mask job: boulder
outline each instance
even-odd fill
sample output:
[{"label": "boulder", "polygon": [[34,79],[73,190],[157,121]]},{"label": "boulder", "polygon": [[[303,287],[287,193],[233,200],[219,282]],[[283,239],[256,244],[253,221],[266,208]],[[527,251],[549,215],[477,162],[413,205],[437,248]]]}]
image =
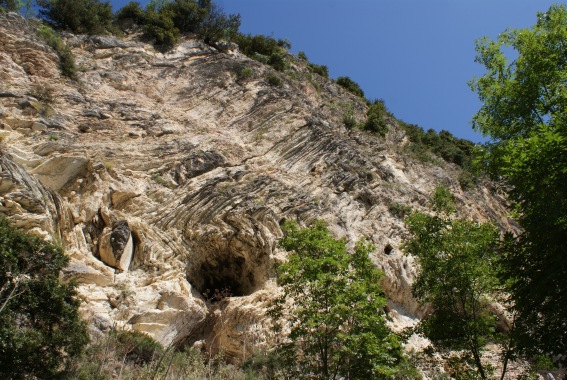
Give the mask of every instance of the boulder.
[{"label": "boulder", "polygon": [[99,286],[106,286],[112,284],[112,279],[103,273],[82,262],[76,260],[72,260],[70,264],[65,268],[63,269],[60,277],[63,282],[68,282],[71,280],[75,280],[77,283],[92,284]]},{"label": "boulder", "polygon": [[106,264],[122,271],[127,271],[132,260],[134,248],[133,239],[127,221],[123,220],[114,223],[113,228],[105,227],[99,239],[99,245],[98,250],[101,260]]},{"label": "boulder", "polygon": [[89,160],[87,158],[78,156],[61,156],[52,158],[37,167],[32,171],[42,183],[45,186],[55,191],[59,191],[69,182],[77,177],[85,174]]}]

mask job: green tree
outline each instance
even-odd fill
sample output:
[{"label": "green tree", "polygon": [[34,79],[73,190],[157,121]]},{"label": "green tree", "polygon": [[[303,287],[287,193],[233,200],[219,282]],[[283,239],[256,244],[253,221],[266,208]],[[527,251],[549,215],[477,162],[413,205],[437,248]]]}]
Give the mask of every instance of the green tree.
[{"label": "green tree", "polygon": [[157,48],[163,51],[166,51],[174,47],[178,40],[180,32],[178,28],[176,28],[173,19],[175,14],[170,8],[164,8],[158,11],[152,8],[148,8],[145,14],[144,37],[153,41]]},{"label": "green tree", "polygon": [[98,0],[37,0],[40,10],[39,15],[57,28],[69,30],[74,33],[97,34],[103,34],[111,29],[113,17],[112,8],[109,2],[102,2]]},{"label": "green tree", "polygon": [[59,283],[58,274],[68,261],[61,248],[43,241],[39,238],[19,232],[4,219],[0,219],[0,305],[0,378],[53,378],[62,372],[67,361],[81,352],[88,340],[85,324],[81,321],[78,309],[79,305],[73,285]]},{"label": "green tree", "polygon": [[[503,336],[495,331],[497,320],[490,305],[503,288],[498,279],[498,267],[497,246],[499,239],[499,231],[491,224],[480,224],[451,216],[455,210],[449,190],[443,187],[437,187],[432,200],[435,216],[417,212],[406,218],[405,222],[412,237],[406,243],[404,249],[418,258],[419,268],[417,277],[412,288],[413,295],[423,305],[428,305],[429,313],[420,323],[419,329],[430,339],[436,349],[442,353],[463,350],[461,360],[474,366],[481,379],[488,379],[491,371],[481,360],[481,354],[487,343],[501,341]],[[504,369],[502,373],[502,379],[506,369],[506,364],[511,354],[508,344],[503,344]]]},{"label": "green tree", "polygon": [[198,32],[207,44],[214,44],[223,39],[230,40],[234,38],[238,32],[240,25],[240,15],[226,15],[220,7],[214,3],[211,3],[207,9],[207,14],[198,27]]},{"label": "green tree", "polygon": [[509,196],[515,207],[515,216],[524,231],[517,237],[509,235],[507,239],[506,272],[515,309],[518,314],[516,321],[521,335],[519,343],[527,353],[561,355],[563,362],[567,360],[567,272],[567,103],[567,8],[563,5],[552,5],[546,13],[538,13],[536,24],[531,28],[505,31],[494,41],[484,38],[479,39],[476,44],[477,62],[487,67],[484,76],[472,80],[470,84],[483,103],[473,120],[474,128],[492,139],[485,146],[481,161],[494,178],[505,180],[510,187]]},{"label": "green tree", "polygon": [[172,18],[176,28],[177,28],[183,33],[191,32],[196,33],[206,17],[208,13],[208,8],[200,6],[196,0],[177,0],[169,3],[159,8],[155,8],[159,11],[166,10],[170,10],[174,14]]},{"label": "green tree", "polygon": [[380,285],[382,273],[375,268],[368,255],[375,247],[364,241],[359,242],[351,255],[347,252],[345,240],[335,240],[321,221],[309,228],[301,229],[294,223],[286,222],[283,227],[286,236],[280,241],[280,246],[291,252],[288,262],[278,267],[278,283],[283,287],[283,294],[271,308],[271,316],[278,322],[287,312],[290,325],[289,343],[283,345],[282,354],[288,361],[288,368],[295,378],[335,379],[339,378],[360,379],[384,379],[393,377],[402,360],[402,351],[400,342],[387,326],[384,313],[385,300]]}]

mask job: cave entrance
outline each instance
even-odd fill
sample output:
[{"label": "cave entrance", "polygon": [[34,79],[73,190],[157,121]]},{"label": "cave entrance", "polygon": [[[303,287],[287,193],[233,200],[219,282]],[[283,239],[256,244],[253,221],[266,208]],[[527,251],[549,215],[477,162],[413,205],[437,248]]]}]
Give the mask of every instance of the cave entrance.
[{"label": "cave entrance", "polygon": [[227,297],[236,297],[249,295],[254,291],[255,285],[254,274],[248,266],[245,259],[241,257],[224,256],[226,257],[208,260],[196,266],[188,278],[192,284],[204,298],[211,302],[217,302]]}]

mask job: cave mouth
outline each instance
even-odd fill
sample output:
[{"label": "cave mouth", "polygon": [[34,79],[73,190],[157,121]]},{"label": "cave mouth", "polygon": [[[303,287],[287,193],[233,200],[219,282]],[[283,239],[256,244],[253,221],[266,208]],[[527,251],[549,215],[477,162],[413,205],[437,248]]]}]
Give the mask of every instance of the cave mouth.
[{"label": "cave mouth", "polygon": [[254,291],[256,284],[253,273],[246,263],[245,259],[241,257],[224,257],[206,261],[197,266],[190,275],[189,280],[199,293],[207,300],[213,303],[220,301],[227,297],[239,297],[249,295]]}]

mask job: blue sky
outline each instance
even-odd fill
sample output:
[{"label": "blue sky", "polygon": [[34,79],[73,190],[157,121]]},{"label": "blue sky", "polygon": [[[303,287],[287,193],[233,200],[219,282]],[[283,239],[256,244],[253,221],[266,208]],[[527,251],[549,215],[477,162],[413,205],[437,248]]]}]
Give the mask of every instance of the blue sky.
[{"label": "blue sky", "polygon": [[[484,68],[474,62],[474,40],[482,36],[494,38],[508,27],[523,28],[534,25],[538,11],[545,11],[555,2],[543,0],[216,0],[226,13],[240,13],[242,18],[241,31],[245,33],[272,35],[277,38],[288,38],[292,44],[292,52],[304,51],[311,62],[328,65],[331,77],[348,76],[359,83],[368,98],[382,98],[391,112],[404,121],[420,125],[423,129],[448,130],[457,136],[480,142],[483,137],[472,130],[470,120],[481,105],[466,83],[474,76],[481,76]],[[128,1],[114,0],[112,4],[117,9]]]}]

